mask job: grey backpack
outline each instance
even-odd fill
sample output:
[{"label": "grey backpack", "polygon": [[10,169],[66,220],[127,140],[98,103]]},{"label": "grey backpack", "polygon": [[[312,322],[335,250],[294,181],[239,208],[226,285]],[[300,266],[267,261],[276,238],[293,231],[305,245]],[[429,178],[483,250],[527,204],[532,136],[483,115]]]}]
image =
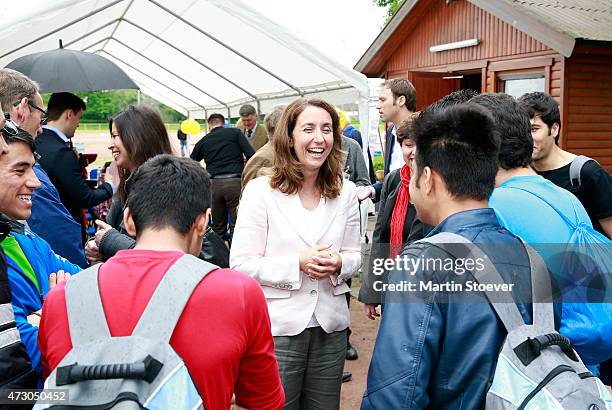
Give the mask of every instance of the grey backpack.
[{"label": "grey backpack", "polygon": [[[553,303],[537,303],[539,301],[552,299],[551,284],[548,271],[541,258],[532,248],[524,244],[530,260],[533,302],[533,324],[529,326],[525,323],[510,292],[484,292],[492,307],[508,332],[501,351],[500,351],[491,385],[487,393],[485,409],[497,410],[516,409],[570,409],[599,410],[612,409],[612,396],[600,380],[589,372],[571,346],[571,341],[554,330]],[[485,269],[471,271],[472,275],[479,284],[500,285],[506,283],[484,252],[470,241],[462,236],[452,233],[444,232],[419,241],[435,244],[464,244],[469,247],[469,255],[462,258],[476,260],[481,258],[484,262]],[[452,247],[443,247],[454,256]]]},{"label": "grey backpack", "polygon": [[201,398],[184,363],[169,344],[170,339],[183,310],[195,288],[206,275],[218,267],[189,255],[184,255],[177,260],[163,277],[147,305],[131,336],[123,337],[111,337],[103,309],[98,283],[99,264],[87,269],[70,279],[66,286],[66,302],[70,332],[73,347],[45,382],[45,390],[68,389],[68,402],[51,405],[38,403],[34,409],[72,409],[76,408],[115,409],[174,409],[178,410],[203,408]]},{"label": "grey backpack", "polygon": [[581,186],[581,171],[584,165],[589,161],[596,161],[592,159],[592,158],[580,155],[579,155],[570,163],[569,174],[570,184],[571,186],[569,191],[575,194],[580,190]]}]

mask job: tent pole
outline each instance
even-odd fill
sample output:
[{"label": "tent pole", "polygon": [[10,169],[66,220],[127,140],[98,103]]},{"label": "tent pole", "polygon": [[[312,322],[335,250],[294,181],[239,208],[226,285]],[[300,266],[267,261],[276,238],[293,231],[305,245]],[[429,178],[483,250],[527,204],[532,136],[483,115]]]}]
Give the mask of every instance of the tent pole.
[{"label": "tent pole", "polygon": [[85,34],[80,36],[73,40],[65,44],[64,47],[66,48],[79,41],[103,29],[115,23],[116,22],[120,21],[120,19],[115,19],[111,21],[93,30],[92,30]]},{"label": "tent pole", "polygon": [[206,69],[211,72],[215,74],[243,92],[251,97],[251,98],[255,100],[258,98],[256,96],[226,77],[214,70],[210,67],[200,61],[174,45],[141,26],[127,19],[124,19],[125,22],[130,24],[160,41],[179,52]]},{"label": "tent pole", "polygon": [[0,60],[1,59],[13,53],[21,50],[24,48],[50,36],[50,35],[54,34],[79,22],[121,2],[125,0],[116,0],[106,5],[93,11],[70,22],[35,39],[6,53],[0,56]]},{"label": "tent pole", "polygon": [[211,98],[224,106],[229,110],[229,105],[210,94],[189,81],[183,78],[172,71],[156,62],[145,55],[136,50],[122,41],[115,38],[105,38],[81,50],[84,51],[108,39],[111,39],[127,48],[128,49],[158,67],[184,82],[190,86]]},{"label": "tent pole", "polygon": [[[127,13],[132,5],[134,1],[135,0],[130,0],[128,5],[122,14],[119,18],[120,21],[124,19]],[[109,38],[113,38],[119,26],[120,22],[113,28],[113,30],[109,36]],[[102,46],[102,50],[103,49],[108,45],[108,40],[107,43]]]},{"label": "tent pole", "polygon": [[297,87],[288,82],[257,63],[223,42],[215,37],[206,32],[199,27],[192,23],[186,20],[181,16],[175,13],[154,0],[148,0],[149,2],[154,4],[166,12],[202,34],[206,36],[217,43],[245,60],[279,81],[283,83],[295,91],[301,96],[303,96],[303,92]]},{"label": "tent pole", "polygon": [[120,62],[150,79],[175,93],[176,94],[190,101],[200,108],[204,110],[205,108],[197,102],[188,97],[156,79],[145,73],[139,69],[133,66],[109,52],[101,49],[96,51],[96,53],[103,52]]}]

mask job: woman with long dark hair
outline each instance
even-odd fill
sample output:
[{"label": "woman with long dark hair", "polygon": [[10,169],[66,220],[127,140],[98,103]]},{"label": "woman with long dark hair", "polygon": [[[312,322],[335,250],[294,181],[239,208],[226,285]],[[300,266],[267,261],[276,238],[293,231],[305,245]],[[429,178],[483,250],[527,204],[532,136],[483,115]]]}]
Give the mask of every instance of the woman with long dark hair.
[{"label": "woman with long dark hair", "polygon": [[128,202],[130,186],[130,178],[133,172],[148,159],[160,154],[174,154],[167,131],[159,112],[149,107],[142,105],[132,105],[109,120],[109,129],[111,136],[111,144],[109,148],[118,167],[120,179],[116,194],[107,220],[116,222],[114,226],[100,221],[95,221],[100,228],[96,233],[95,239],[90,240],[86,246],[86,255],[90,261],[94,262],[111,257],[119,250],[129,248],[133,243],[133,239],[128,236],[124,229],[122,219],[122,211]]}]

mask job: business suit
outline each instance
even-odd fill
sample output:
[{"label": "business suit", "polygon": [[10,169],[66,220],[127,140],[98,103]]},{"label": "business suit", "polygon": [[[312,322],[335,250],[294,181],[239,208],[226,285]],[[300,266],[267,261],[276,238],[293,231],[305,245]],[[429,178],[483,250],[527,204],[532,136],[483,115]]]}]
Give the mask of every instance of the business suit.
[{"label": "business suit", "polygon": [[[305,330],[314,312],[321,327],[328,333],[345,329],[349,323],[349,314],[344,293],[351,291],[345,283],[361,266],[359,211],[354,183],[345,180],[339,198],[325,200],[322,218],[326,221],[324,230],[314,237],[306,234],[308,221],[304,216],[304,209],[297,194],[287,195],[270,187],[269,178],[264,176],[253,180],[245,187],[239,209],[230,257],[231,267],[255,278],[261,285],[267,300],[274,336],[293,336]],[[318,244],[329,244],[342,255],[341,273],[322,280],[312,280],[299,270],[299,253]]]},{"label": "business suit", "polygon": [[[395,125],[391,125],[387,130],[385,141],[386,141],[386,147],[384,159],[384,173],[385,177],[389,174],[392,157],[393,150],[395,146],[395,136],[393,132]],[[383,182],[379,181],[372,185],[375,190],[375,195],[374,202],[378,202],[381,198],[381,191],[383,186]]]},{"label": "business suit", "polygon": [[74,219],[81,225],[83,236],[85,236],[85,229],[82,210],[90,208],[112,197],[113,193],[112,185],[104,182],[100,187],[93,189],[88,185],[83,174],[83,170],[75,153],[69,146],[56,132],[43,126],[43,132],[36,140],[36,151],[41,157],[39,162],[58,191],[62,202]]},{"label": "business suit", "polygon": [[[254,135],[249,138],[247,138],[255,151],[259,150],[262,147],[268,142],[268,135],[267,131],[263,125],[258,124],[255,129]],[[245,135],[245,128],[242,123],[237,126],[238,130],[239,128]]]},{"label": "business suit", "polygon": [[272,142],[266,142],[247,162],[243,171],[241,180],[242,190],[244,190],[245,186],[253,179],[270,172],[274,162],[274,150]]}]

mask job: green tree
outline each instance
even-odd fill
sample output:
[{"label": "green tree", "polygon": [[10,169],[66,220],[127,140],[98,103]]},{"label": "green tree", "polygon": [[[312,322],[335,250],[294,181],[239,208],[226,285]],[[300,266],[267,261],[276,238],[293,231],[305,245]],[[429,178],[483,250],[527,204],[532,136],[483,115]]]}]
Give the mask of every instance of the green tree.
[{"label": "green tree", "polygon": [[404,2],[406,0],[373,0],[374,4],[380,7],[386,7],[388,8],[387,12],[387,16],[385,22],[385,24],[389,21],[401,6]]},{"label": "green tree", "polygon": [[[138,104],[138,91],[134,90],[115,90],[111,91],[87,92],[80,92],[74,93],[86,101],[87,107],[82,119],[82,123],[104,123],[108,122],[109,118],[123,110],[131,104]],[[168,123],[176,123],[180,122],[186,118],[184,115],[150,97],[141,94],[141,103],[159,110],[163,120]],[[44,94],[43,98],[46,105],[51,94]]]}]

